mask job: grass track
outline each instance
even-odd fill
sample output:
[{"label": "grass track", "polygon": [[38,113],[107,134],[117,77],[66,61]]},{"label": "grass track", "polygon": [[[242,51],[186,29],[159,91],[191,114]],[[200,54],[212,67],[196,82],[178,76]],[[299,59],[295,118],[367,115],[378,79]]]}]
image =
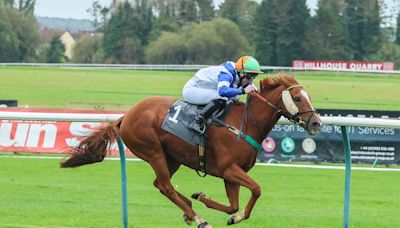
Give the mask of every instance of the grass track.
[{"label": "grass track", "polygon": [[[83,109],[93,109],[97,103],[106,103],[102,107],[109,109],[127,110],[131,105],[147,97],[155,95],[181,97],[181,90],[185,82],[192,76],[194,72],[115,70],[91,69],[44,68],[31,67],[1,67],[0,72],[0,99],[17,99],[22,106],[46,108]],[[318,108],[387,110],[400,110],[400,98],[398,94],[400,89],[400,75],[371,74],[326,72],[293,72],[301,84],[305,85],[307,90],[312,96],[314,105]],[[261,78],[271,75],[263,75]]]},{"label": "grass track", "polygon": [[[119,163],[115,161],[108,161],[98,164],[71,170],[59,170],[57,160],[18,159],[0,158],[0,227],[20,228],[103,227],[121,227],[121,207]],[[0,67],[0,99],[17,99],[21,106],[44,108],[78,108],[93,109],[94,103],[118,104],[104,107],[125,110],[138,101],[153,95],[164,95],[180,97],[182,87],[194,72],[102,70],[21,67]],[[342,227],[344,171],[338,170],[322,170],[275,167],[256,167],[249,173],[262,187],[263,193],[253,212],[251,219],[235,226],[242,227]],[[332,72],[295,72],[296,77],[312,96],[314,105],[318,108],[391,110],[400,110],[400,75],[349,74]],[[351,227],[400,227],[399,208],[400,185],[398,172],[353,171],[352,182],[350,222]],[[186,227],[181,218],[182,212],[161,195],[152,185],[154,174],[146,163],[128,162],[128,187],[129,221],[130,227]],[[201,179],[191,170],[183,168],[174,177],[173,182],[177,189],[187,196],[198,191],[204,191],[214,199],[227,203],[222,181],[211,177]],[[194,202],[194,208],[215,227],[224,227],[228,218],[225,214],[208,209],[198,202]],[[245,189],[241,189],[241,210],[248,199],[250,193]]]},{"label": "grass track", "polygon": [[[0,201],[0,227],[43,227],[47,228],[64,227],[121,227],[121,193],[119,167],[119,161],[109,161],[76,169],[58,169],[59,160],[0,158],[0,184],[1,188]],[[325,170],[256,166],[249,174],[262,186],[262,194],[250,219],[239,224],[235,227],[342,227],[343,206],[344,170]],[[351,227],[400,227],[400,220],[398,216],[400,188],[400,172],[353,171],[350,222]],[[128,162],[128,198],[130,227],[186,227],[181,217],[183,212],[174,206],[152,186],[154,175],[150,167],[144,162]],[[227,203],[222,181],[213,177],[200,178],[191,170],[182,167],[173,178],[173,183],[177,189],[187,196],[198,191],[203,191],[209,196],[221,202]],[[215,227],[225,227],[228,215],[214,211],[195,201],[193,205],[198,213],[203,216]],[[239,208],[243,208],[249,196],[249,191],[242,188]]]}]

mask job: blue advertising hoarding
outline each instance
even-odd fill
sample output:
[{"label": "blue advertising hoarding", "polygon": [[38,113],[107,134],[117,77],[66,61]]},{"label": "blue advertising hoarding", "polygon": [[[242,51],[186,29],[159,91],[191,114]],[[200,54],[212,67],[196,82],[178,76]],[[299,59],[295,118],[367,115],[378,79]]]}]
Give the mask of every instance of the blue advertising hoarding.
[{"label": "blue advertising hoarding", "polygon": [[[340,126],[323,126],[321,133],[317,136],[312,137],[308,135],[306,131],[297,125],[276,125],[262,143],[263,150],[259,157],[260,160],[265,161],[272,159],[280,161],[300,161],[323,162],[344,162],[344,149]],[[351,144],[351,153],[353,162],[363,163],[400,164],[400,129],[367,127],[352,126],[347,128]],[[400,118],[400,112],[388,111],[340,110],[334,110],[324,109],[317,112],[322,116],[342,116],[363,117],[386,118]]]}]

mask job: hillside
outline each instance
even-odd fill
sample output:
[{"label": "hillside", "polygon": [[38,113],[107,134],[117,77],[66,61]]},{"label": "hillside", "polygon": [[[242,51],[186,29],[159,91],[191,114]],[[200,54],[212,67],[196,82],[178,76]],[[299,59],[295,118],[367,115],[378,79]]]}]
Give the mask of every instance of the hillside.
[{"label": "hillside", "polygon": [[41,28],[45,28],[45,27],[53,29],[55,29],[63,31],[67,30],[72,32],[85,31],[93,31],[94,29],[89,20],[85,19],[82,20],[78,19],[66,19],[62,18],[44,17],[38,17],[40,16],[36,17]]}]

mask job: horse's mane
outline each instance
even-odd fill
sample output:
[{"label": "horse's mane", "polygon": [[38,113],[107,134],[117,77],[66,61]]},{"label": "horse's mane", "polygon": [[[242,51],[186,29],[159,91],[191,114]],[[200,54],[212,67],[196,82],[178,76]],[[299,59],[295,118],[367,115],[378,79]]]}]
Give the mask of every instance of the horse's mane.
[{"label": "horse's mane", "polygon": [[293,85],[298,85],[298,83],[294,76],[291,76],[281,73],[279,75],[272,77],[268,77],[260,81],[260,89],[261,91],[265,90],[269,90],[274,88],[280,85],[285,85],[283,86],[289,87]]}]

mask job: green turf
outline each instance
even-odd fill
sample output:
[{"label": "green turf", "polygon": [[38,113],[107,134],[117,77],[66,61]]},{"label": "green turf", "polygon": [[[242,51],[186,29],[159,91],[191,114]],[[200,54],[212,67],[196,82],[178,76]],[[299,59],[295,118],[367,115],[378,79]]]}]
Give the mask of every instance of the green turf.
[{"label": "green turf", "polygon": [[[77,109],[105,109],[126,110],[133,104],[149,96],[157,95],[181,97],[181,89],[185,82],[192,76],[194,72],[152,71],[77,69],[58,68],[16,67],[0,67],[0,99],[17,99],[21,107]],[[312,96],[313,104],[317,108],[384,110],[400,110],[400,75],[327,72],[293,72],[301,84],[305,85],[307,90]],[[271,75],[263,75],[261,78]]]},{"label": "green turf", "polygon": [[[5,158],[0,156],[0,227],[24,228],[51,227],[121,227],[121,193],[119,163],[111,161],[72,170],[59,170],[57,160],[46,160]],[[153,95],[164,95],[180,97],[182,87],[194,72],[107,70],[19,67],[0,67],[0,99],[17,99],[22,107],[78,109],[112,109],[125,110],[138,101]],[[251,219],[240,224],[236,227],[342,227],[344,171],[270,167],[255,167],[249,174],[262,185],[263,193],[253,212]],[[328,72],[295,72],[296,77],[312,96],[313,104],[318,108],[389,110],[400,110],[400,75],[366,74]],[[385,172],[353,171],[352,182],[351,227],[400,227],[398,212],[400,205],[398,198],[400,194],[399,172]],[[161,195],[152,185],[154,175],[152,171],[145,163],[128,162],[129,219],[130,227],[186,227],[181,218],[182,212]],[[186,195],[199,191],[204,191],[214,199],[227,203],[222,182],[211,177],[199,179],[193,171],[183,168],[172,181],[177,189]],[[198,202],[194,202],[195,210],[203,216],[215,227],[223,227],[228,219],[227,215],[206,208]],[[250,194],[244,188],[241,193],[241,210]]]},{"label": "green turf", "polygon": [[[0,201],[0,227],[42,227],[46,228],[65,227],[121,227],[122,219],[119,161],[108,161],[75,169],[58,169],[58,160],[5,158],[0,156],[0,184],[1,188]],[[249,174],[262,186],[262,194],[253,211],[251,218],[235,226],[242,227],[342,227],[343,206],[344,170],[329,170],[255,166]],[[350,221],[351,227],[400,227],[400,220],[398,216],[400,189],[400,172],[353,171],[352,182]],[[186,227],[181,217],[183,213],[156,190],[152,185],[154,175],[150,167],[145,162],[127,162],[128,178],[129,227]],[[188,196],[196,191],[204,191],[207,195],[220,202],[227,203],[222,181],[213,177],[200,178],[191,170],[182,167],[174,177],[173,183],[177,190]],[[205,218],[215,227],[225,227],[229,215],[206,208],[202,203],[194,202],[193,206],[197,212]],[[249,190],[241,188],[240,209],[242,210],[249,197]]]}]

